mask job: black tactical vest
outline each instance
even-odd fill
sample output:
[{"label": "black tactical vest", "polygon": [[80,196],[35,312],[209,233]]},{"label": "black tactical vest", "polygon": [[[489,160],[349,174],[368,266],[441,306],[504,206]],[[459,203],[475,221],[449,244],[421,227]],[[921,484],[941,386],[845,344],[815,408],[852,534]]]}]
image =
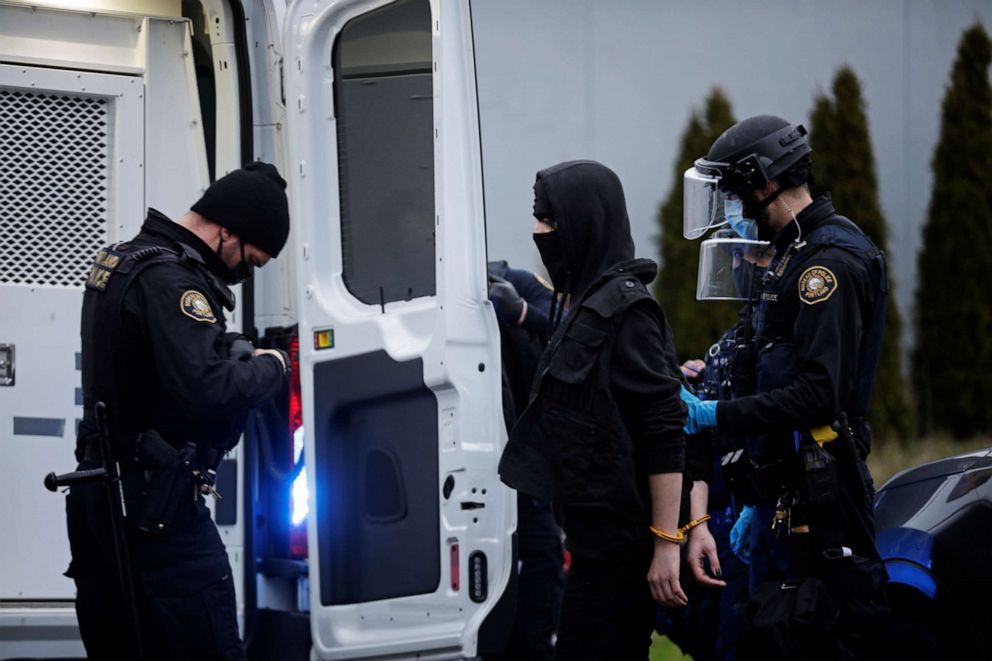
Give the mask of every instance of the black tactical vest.
[{"label": "black tactical vest", "polygon": [[202,261],[192,248],[177,243],[175,248],[119,243],[100,250],[95,259],[85,286],[81,323],[82,354],[81,363],[84,415],[80,425],[77,458],[81,457],[83,445],[92,441],[97,432],[94,410],[96,402],[104,402],[107,407],[115,452],[120,456],[127,454],[136,435],[149,428],[160,396],[151,347],[145,345],[144,320],[124,313],[124,297],[146,267],[164,263],[184,264],[183,268],[199,268]]},{"label": "black tactical vest", "polygon": [[646,471],[635,455],[635,448],[610,389],[610,362],[615,334],[628,307],[640,301],[651,301],[652,309],[658,310],[659,325],[664,324],[660,311],[641,281],[620,269],[584,295],[577,308],[556,331],[540,360],[529,404],[512,431],[500,463],[500,475],[506,485],[540,499],[553,501],[572,553],[599,554],[624,543],[649,537],[650,505]]},{"label": "black tactical vest", "polygon": [[[820,250],[830,247],[841,248],[864,266],[871,279],[870,286],[875,295],[871,310],[865,312],[857,359],[858,363],[854,384],[847,399],[842,405],[854,431],[859,454],[864,458],[870,450],[870,428],[865,423],[883,338],[887,292],[887,270],[884,254],[850,219],[832,213],[804,237],[805,241],[799,244],[791,244],[784,254],[775,257],[765,277],[758,313],[759,352],[756,371],[757,393],[767,392],[791,384],[799,370],[799,357],[795,351],[793,328],[800,304],[796,297],[789,295],[793,274],[807,266]],[[764,462],[774,456],[778,449],[791,446],[790,434],[781,433],[769,438],[757,437],[749,449],[753,459]]]},{"label": "black tactical vest", "polygon": [[871,291],[875,292],[872,310],[865,316],[858,356],[858,368],[855,383],[844,409],[850,416],[864,416],[867,411],[883,338],[887,287],[887,277],[884,253],[850,220],[834,213],[809,233],[800,247],[791,244],[785,254],[775,259],[766,274],[759,311],[758,331],[763,344],[787,348],[781,358],[773,361],[763,360],[759,361],[759,392],[765,392],[791,383],[798,368],[798,357],[789,352],[793,347],[793,325],[798,314],[798,299],[787,295],[783,288],[792,281],[787,274],[796,271],[808,264],[820,250],[829,247],[841,248],[864,265],[871,278]]}]

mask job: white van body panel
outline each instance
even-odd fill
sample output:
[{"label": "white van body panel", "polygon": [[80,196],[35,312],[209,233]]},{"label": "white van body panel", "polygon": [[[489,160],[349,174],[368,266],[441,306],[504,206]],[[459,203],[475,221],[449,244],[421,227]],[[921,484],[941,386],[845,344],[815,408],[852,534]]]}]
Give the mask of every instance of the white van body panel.
[{"label": "white van body panel", "polygon": [[[455,487],[438,501],[440,579],[434,591],[379,600],[330,604],[336,597],[321,592],[324,547],[319,544],[323,508],[334,505],[321,499],[310,474],[310,566],[311,622],[315,658],[396,658],[417,654],[419,658],[449,658],[475,654],[478,629],[504,588],[512,571],[509,539],[516,524],[513,494],[500,484],[495,469],[506,434],[500,408],[498,329],[487,298],[481,167],[468,2],[430,2],[433,88],[436,294],[376,304],[355,299],[344,275],[339,159],[326,157],[345,150],[339,138],[334,44],[345,25],[384,6],[385,2],[292,2],[287,16],[285,60],[288,141],[287,167],[295,226],[304,421],[307,432],[306,462],[309,469],[320,464],[315,447],[334,439],[313,438],[316,421],[315,371],[322,364],[384,352],[394,362],[422,360],[422,383],[436,398],[438,451],[436,486],[439,493],[450,476]],[[469,597],[467,558],[477,550],[488,557],[489,598],[478,604]],[[310,340],[321,329],[333,329],[334,348],[318,350]],[[449,549],[458,544],[459,567],[452,571]],[[394,562],[404,563],[403,540],[397,539]],[[363,45],[372,51],[376,35],[366,35]],[[453,589],[453,575],[466,577]]]}]

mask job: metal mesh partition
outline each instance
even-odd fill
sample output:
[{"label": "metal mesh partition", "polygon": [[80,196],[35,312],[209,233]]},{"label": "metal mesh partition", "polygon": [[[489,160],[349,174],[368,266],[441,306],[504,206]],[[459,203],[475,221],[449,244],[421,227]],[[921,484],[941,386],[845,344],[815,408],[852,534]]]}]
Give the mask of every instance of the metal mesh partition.
[{"label": "metal mesh partition", "polygon": [[91,96],[0,87],[0,255],[0,284],[38,285],[72,287],[82,287],[94,255],[106,240],[110,215],[111,177],[112,106],[106,97]]}]

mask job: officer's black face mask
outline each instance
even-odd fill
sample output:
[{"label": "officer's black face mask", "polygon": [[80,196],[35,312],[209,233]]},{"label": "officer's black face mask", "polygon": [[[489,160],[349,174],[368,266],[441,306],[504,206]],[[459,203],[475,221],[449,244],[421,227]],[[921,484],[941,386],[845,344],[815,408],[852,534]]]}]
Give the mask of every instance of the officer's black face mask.
[{"label": "officer's black face mask", "polygon": [[545,233],[534,233],[533,238],[554,287],[557,291],[565,291],[567,286],[568,274],[562,247],[557,231]]},{"label": "officer's black face mask", "polygon": [[[252,274],[252,269],[246,260],[243,240],[239,239],[241,262],[232,268],[225,268],[224,272],[219,275],[227,285],[237,285],[250,278]],[[224,240],[221,234],[216,254],[223,264],[222,248]]]}]

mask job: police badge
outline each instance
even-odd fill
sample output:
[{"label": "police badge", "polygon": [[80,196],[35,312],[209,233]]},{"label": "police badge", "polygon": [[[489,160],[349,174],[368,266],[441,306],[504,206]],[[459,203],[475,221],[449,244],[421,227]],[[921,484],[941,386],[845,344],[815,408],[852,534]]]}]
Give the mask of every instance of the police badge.
[{"label": "police badge", "polygon": [[215,323],[217,320],[208,301],[202,293],[194,290],[188,290],[182,294],[180,301],[180,309],[184,314],[197,321]]},{"label": "police badge", "polygon": [[811,305],[826,301],[837,288],[837,279],[830,269],[822,266],[814,266],[805,270],[799,278],[798,286],[800,298],[803,302]]}]

